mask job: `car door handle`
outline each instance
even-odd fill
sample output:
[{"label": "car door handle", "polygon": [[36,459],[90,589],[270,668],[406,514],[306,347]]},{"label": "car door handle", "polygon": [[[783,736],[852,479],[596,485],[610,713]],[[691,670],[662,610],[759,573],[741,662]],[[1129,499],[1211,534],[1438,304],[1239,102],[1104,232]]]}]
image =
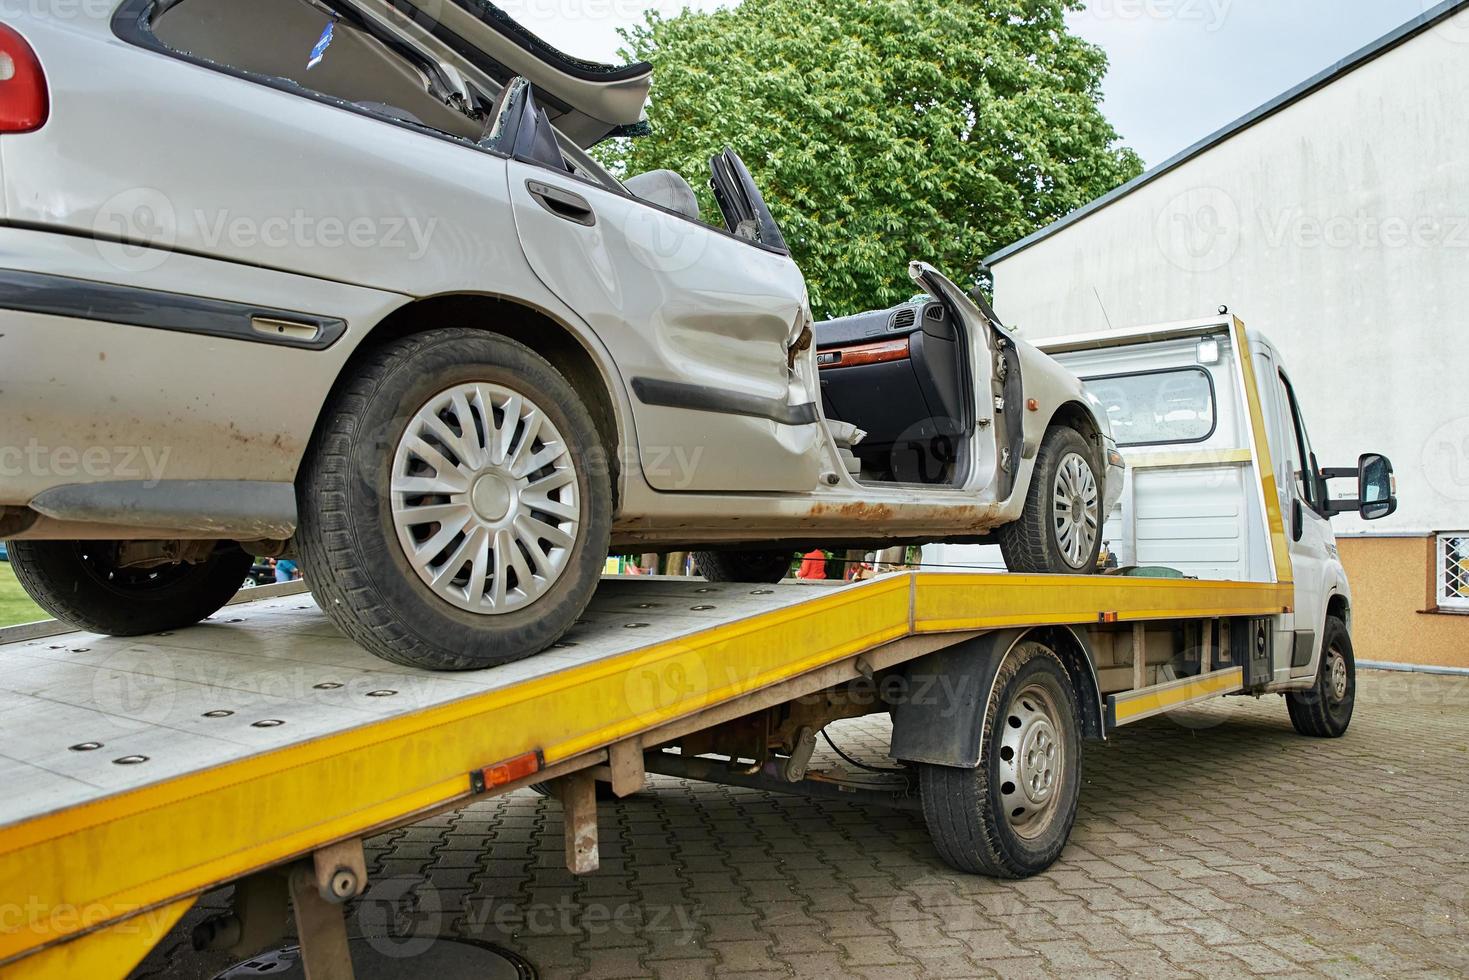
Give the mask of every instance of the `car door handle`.
[{"label": "car door handle", "polygon": [[588,201],[576,193],[536,180],[528,180],[526,186],[528,191],[541,206],[559,217],[592,227],[596,222],[596,215]]}]

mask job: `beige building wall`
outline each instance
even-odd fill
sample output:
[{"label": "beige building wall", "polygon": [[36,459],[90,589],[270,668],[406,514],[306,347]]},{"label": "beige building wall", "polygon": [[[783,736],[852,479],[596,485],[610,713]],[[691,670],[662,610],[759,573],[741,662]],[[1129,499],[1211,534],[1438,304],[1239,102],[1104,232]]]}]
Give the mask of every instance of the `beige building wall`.
[{"label": "beige building wall", "polygon": [[1469,669],[1469,614],[1436,611],[1436,548],[1434,535],[1419,537],[1346,537],[1339,542],[1341,556],[1353,590],[1353,645],[1358,660]]}]

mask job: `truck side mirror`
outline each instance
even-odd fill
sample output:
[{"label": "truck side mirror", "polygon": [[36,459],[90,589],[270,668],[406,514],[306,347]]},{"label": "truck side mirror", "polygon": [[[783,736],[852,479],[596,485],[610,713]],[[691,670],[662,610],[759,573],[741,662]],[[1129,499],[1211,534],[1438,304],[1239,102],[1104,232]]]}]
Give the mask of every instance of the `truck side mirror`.
[{"label": "truck side mirror", "polygon": [[1364,520],[1375,520],[1388,517],[1396,511],[1397,503],[1392,465],[1386,457],[1378,454],[1368,454],[1361,457],[1358,476],[1359,488],[1359,512]]},{"label": "truck side mirror", "polygon": [[1329,515],[1357,511],[1364,520],[1378,520],[1392,515],[1396,511],[1398,502],[1395,493],[1395,480],[1391,463],[1386,457],[1379,454],[1366,454],[1361,457],[1357,468],[1330,468],[1322,470],[1323,479],[1354,477],[1358,480],[1358,491],[1356,499],[1328,501],[1327,510]]}]

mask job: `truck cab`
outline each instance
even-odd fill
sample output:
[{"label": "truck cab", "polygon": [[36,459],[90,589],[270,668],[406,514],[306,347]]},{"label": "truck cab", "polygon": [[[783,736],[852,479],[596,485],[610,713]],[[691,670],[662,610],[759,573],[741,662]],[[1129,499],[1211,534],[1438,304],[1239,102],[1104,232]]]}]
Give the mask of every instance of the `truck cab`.
[{"label": "truck cab", "polygon": [[[1081,378],[1089,394],[1101,403],[1128,468],[1123,490],[1104,524],[1105,562],[1122,574],[1290,584],[1296,599],[1271,625],[1267,685],[1273,692],[1310,688],[1321,668],[1328,616],[1350,630],[1351,594],[1330,521],[1336,514],[1354,510],[1370,521],[1390,515],[1396,508],[1391,463],[1370,452],[1349,467],[1323,467],[1312,449],[1307,413],[1293,389],[1289,367],[1269,338],[1226,313],[1213,318],[1048,339],[1036,346]],[[938,564],[1000,567],[988,548],[936,548],[925,558]]]}]

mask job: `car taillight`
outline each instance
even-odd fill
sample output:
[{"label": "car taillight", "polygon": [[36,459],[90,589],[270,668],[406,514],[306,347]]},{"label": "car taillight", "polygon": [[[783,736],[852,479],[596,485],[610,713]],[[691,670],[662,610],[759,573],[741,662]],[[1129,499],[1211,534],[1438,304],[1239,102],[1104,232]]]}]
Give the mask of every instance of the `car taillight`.
[{"label": "car taillight", "polygon": [[31,46],[19,33],[9,26],[0,24],[0,133],[18,133],[36,130],[46,122],[49,112],[49,98],[44,72]]}]

